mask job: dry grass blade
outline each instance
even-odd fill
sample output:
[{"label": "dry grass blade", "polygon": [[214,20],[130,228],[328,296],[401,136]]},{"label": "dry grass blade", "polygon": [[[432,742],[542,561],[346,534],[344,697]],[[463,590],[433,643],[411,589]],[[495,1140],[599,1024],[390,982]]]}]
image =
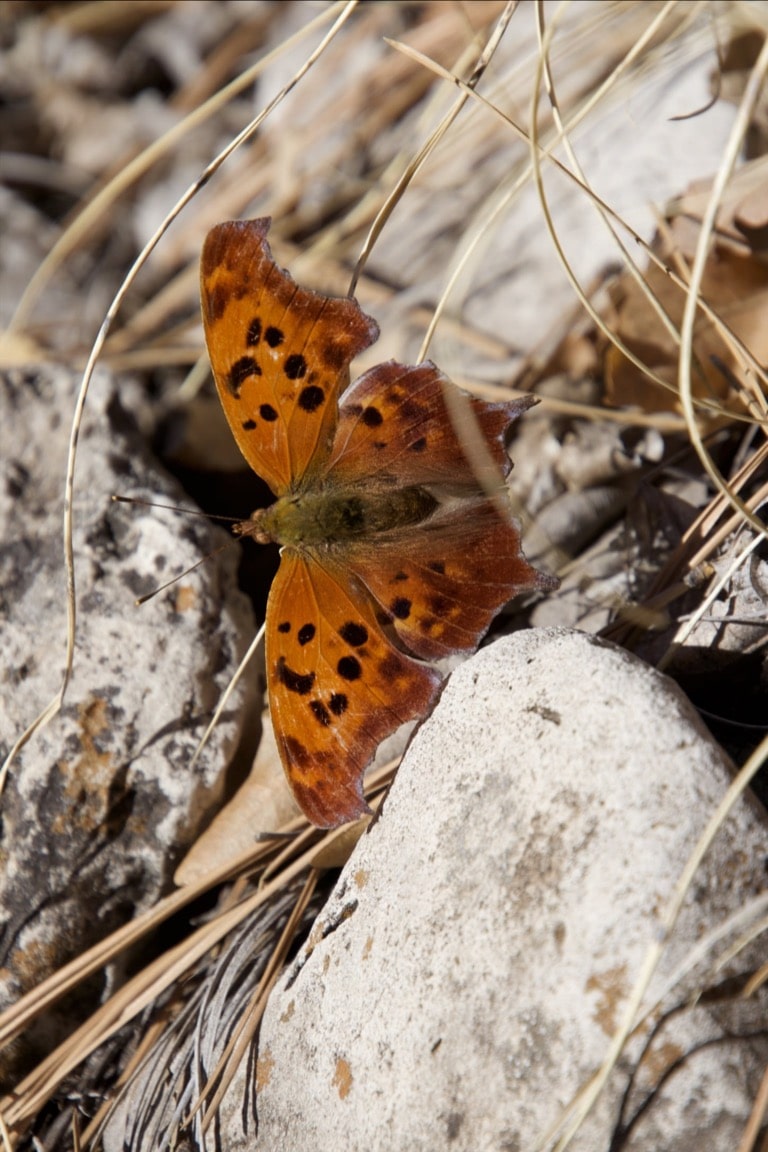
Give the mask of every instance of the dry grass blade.
[{"label": "dry grass blade", "polygon": [[289,949],[293,943],[300,923],[308,907],[317,882],[317,873],[312,871],[292,909],[291,914],[264,972],[223,1053],[206,1086],[193,1106],[193,1115],[203,1106],[206,1112],[201,1131],[206,1131],[216,1116],[217,1110],[254,1038],[264,1012],[269,994],[282,971]]},{"label": "dry grass blade", "polygon": [[[768,907],[768,895],[763,893],[750,901],[704,936],[663,983],[656,989],[651,1003],[646,1006],[645,1014],[638,1026],[644,1025],[658,1013],[670,993],[683,984],[687,976],[697,968],[716,948],[721,942],[740,933],[737,939],[710,963],[708,977],[700,982],[702,989],[716,981],[719,972],[752,941],[766,930],[765,912]],[[746,982],[741,996],[746,999],[754,995],[761,985],[753,980]]]},{"label": "dry grass blade", "polygon": [[[694,572],[716,552],[727,538],[744,523],[739,511],[725,517],[730,505],[726,495],[720,493],[701,511],[682,535],[679,545],[654,578],[642,603],[642,607],[652,609],[678,597],[688,586],[680,581],[684,572]],[[768,460],[768,445],[764,444],[758,448],[731,479],[730,490],[737,494],[758,477]],[[630,643],[630,634],[625,620],[618,620],[616,624],[606,629],[604,635],[619,643]],[[766,498],[768,488],[764,484],[749,498],[748,505],[753,510],[758,509]],[[669,664],[671,656],[669,652],[659,658],[658,666],[661,671]]]},{"label": "dry grass blade", "polygon": [[[411,160],[377,214],[368,232],[350,284],[349,294],[353,295],[369,255],[401,197],[416,174],[451,128],[467,101],[469,92],[473,91],[492,59],[517,5],[516,0],[510,0],[499,19],[493,32],[472,68],[470,78],[466,82],[467,91],[455,103]],[[426,357],[426,348],[423,348],[417,359],[422,360]],[[403,47],[387,39],[393,48]],[[410,55],[410,50],[405,50],[405,55]]]},{"label": "dry grass blade", "polygon": [[[211,1118],[258,1026],[269,991],[283,967],[285,955],[314,890],[322,855],[322,843],[338,839],[335,833],[326,834],[318,848],[318,832],[300,819],[283,830],[290,838],[284,846],[281,833],[277,839],[257,846],[195,884],[189,884],[139,916],[39,985],[0,1016],[0,1048],[11,1043],[28,1028],[31,1022],[94,973],[104,968],[206,892],[258,870],[261,879],[256,893],[219,912],[215,918],[147,966],[14,1088],[13,1094],[0,1101],[0,1118],[8,1134],[8,1148],[14,1143],[10,1133],[22,1131],[68,1075],[119,1030],[170,989],[206,955],[240,924],[245,924],[257,909],[269,907],[304,872],[310,871],[300,899],[295,902],[287,924],[247,1007],[243,1008],[232,1035],[208,1084],[199,1086],[200,1099],[191,1111],[195,1113],[218,1083],[215,1098],[206,1106],[205,1115]],[[391,780],[394,762],[371,775],[369,799],[375,804],[375,793]],[[166,1041],[162,1029],[148,1046],[147,1059]],[[84,1136],[89,1140],[114,1106],[110,1106]],[[133,1062],[135,1071],[141,1063],[140,1053]]]},{"label": "dry grass blade", "polygon": [[694,322],[705,262],[719,203],[742,146],[768,71],[768,41],[766,41],[750,75],[720,168],[714,181],[711,195],[701,226],[682,323],[679,386],[681,402],[688,424],[691,441],[703,465],[716,487],[753,527],[757,533],[765,532],[765,525],[735,494],[719,471],[706,448],[696,421],[693,407],[691,369]]},{"label": "dry grass blade", "polygon": [[[537,0],[537,28],[539,37],[541,70],[558,138],[563,143],[574,172],[584,187],[588,187],[588,182],[571,142],[572,125],[563,123],[558,103],[550,53],[552,41],[557,29],[557,16],[547,28],[543,4]],[[601,94],[615,87],[621,78],[657,37],[665,23],[677,7],[674,3],[668,3],[658,12],[636,44],[610,73],[597,92],[587,101],[585,111],[598,104]],[[646,283],[610,218],[596,198],[590,199],[612,237],[623,260],[623,265],[644,293],[649,303],[663,325],[675,341],[680,340],[673,322]],[[531,137],[531,157],[543,211],[563,265],[582,303],[587,300],[556,238],[556,229],[548,208],[541,177],[539,156],[533,131]],[[539,76],[537,75],[532,95],[531,112],[531,123],[535,126],[538,120]],[[604,327],[600,314],[592,310],[592,318],[600,328]]]},{"label": "dry grass blade", "polygon": [[334,20],[348,5],[343,0],[322,11],[292,38],[282,43],[270,54],[261,59],[187,116],[133,160],[121,168],[109,183],[90,201],[57,242],[30,281],[17,306],[9,325],[9,332],[20,329],[28,323],[29,315],[46,284],[65,260],[73,253],[104,216],[130,187],[165,156],[173,151],[184,137],[210,118],[237,94],[251,85],[274,58],[286,52],[295,44],[312,35],[315,30]]},{"label": "dry grass blade", "polygon": [[265,904],[281,889],[309,866],[311,852],[306,852],[284,869],[279,877],[263,886],[253,895],[234,908],[218,916],[215,921],[196,930],[192,935],[145,968],[125,985],[14,1089],[13,1096],[0,1102],[0,1112],[10,1128],[23,1128],[54,1093],[64,1078],[111,1036],[148,1006],[256,909]]},{"label": "dry grass blade", "polygon": [[263,867],[275,850],[272,844],[261,844],[207,876],[205,880],[178,890],[147,911],[141,914],[94,947],[78,957],[4,1011],[0,1017],[0,1048],[8,1045],[38,1016],[79,984],[157,928],[165,921],[211,889],[230,880],[234,877]]},{"label": "dry grass blade", "polygon": [[[659,670],[664,670],[672,660],[675,654],[685,643],[698,623],[705,615],[723,591],[729,584],[740,567],[746,563],[765,538],[765,532],[756,535],[736,554],[717,580],[713,583],[698,609],[682,624],[664,656],[658,663]],[[768,496],[768,485],[765,485],[755,501],[755,507],[760,507]]]},{"label": "dry grass blade", "polygon": [[238,667],[232,676],[228,685],[217,705],[211,720],[201,738],[190,763],[190,769],[193,768],[203,751],[237,685],[263,641],[266,625],[262,624],[250,644]]},{"label": "dry grass blade", "polygon": [[[392,41],[392,46],[431,70],[437,75],[463,89],[475,100],[511,128],[517,137],[529,144],[537,156],[553,165],[587,196],[604,215],[629,231],[633,240],[651,262],[665,273],[676,286],[688,293],[688,284],[668,264],[664,263],[649,245],[631,229],[607,201],[599,196],[551,153],[558,142],[556,137],[544,147],[490,100],[468,86],[463,80],[428,57],[409,46]],[[582,291],[576,277],[569,274],[573,288],[596,326],[618,350],[650,380],[664,391],[677,391],[666,381],[655,373],[628,348],[615,332],[606,326],[605,321]],[[697,307],[728,339],[731,345],[757,379],[768,385],[766,370],[743,343],[701,296],[697,298]],[[425,340],[429,340],[438,322],[452,288],[459,279],[481,239],[479,232],[466,247],[436,308]],[[510,189],[497,200],[483,225],[483,230],[488,229],[503,213],[517,194],[528,182],[539,164],[538,160],[518,176]],[[548,230],[567,273],[570,267],[557,237],[556,230],[550,219]],[[719,406],[695,396],[692,403],[703,412],[720,412]],[[568,120],[567,126],[571,133],[587,111],[583,110]]]},{"label": "dry grass blade", "polygon": [[758,1146],[757,1142],[764,1125],[766,1114],[768,1110],[768,1070],[767,1068],[755,1099],[752,1113],[739,1145],[737,1152],[752,1152]]}]

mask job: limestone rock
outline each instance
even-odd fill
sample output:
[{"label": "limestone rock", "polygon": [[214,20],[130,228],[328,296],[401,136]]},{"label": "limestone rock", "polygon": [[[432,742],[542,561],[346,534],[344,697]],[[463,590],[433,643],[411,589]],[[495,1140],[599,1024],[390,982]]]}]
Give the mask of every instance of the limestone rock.
[{"label": "limestone rock", "polygon": [[[534,1148],[602,1063],[680,872],[730,780],[731,767],[677,687],[631,655],[579,633],[554,629],[520,632],[488,647],[454,673],[435,711],[417,733],[379,818],[358,845],[308,942],[272,994],[260,1035],[257,1078],[258,1137],[242,1135],[243,1082],[229,1092],[232,1110],[222,1129],[227,1149],[305,1150]],[[737,1025],[703,1007],[668,1021],[648,1063],[656,1076],[687,1055],[622,1146],[633,1150],[731,1149],[737,1145],[766,1057],[756,1041],[733,1046],[725,1034]],[[743,905],[758,887],[766,829],[747,800],[733,812],[703,863],[666,951],[654,987],[670,977],[701,937]],[[641,1037],[626,1054],[572,1146],[581,1150],[607,1148]],[[674,986],[670,1001],[684,1000],[687,987]]]},{"label": "limestone rock", "polygon": [[[104,372],[93,380],[80,439],[74,507],[78,622],[74,672],[60,713],[30,739],[13,764],[2,800],[2,871],[0,893],[3,944],[1,1001],[6,1005],[169,890],[173,869],[222,793],[226,768],[239,739],[246,688],[242,683],[199,763],[190,771],[190,761],[211,714],[253,632],[250,609],[235,583],[236,550],[207,564],[139,608],[134,599],[205,556],[224,536],[203,519],[110,502],[115,491],[178,504],[185,501],[174,482],[152,464],[134,435],[115,382]],[[0,750],[4,758],[18,737],[59,690],[64,662],[66,616],[62,518],[66,450],[78,376],[60,368],[8,372],[0,380],[0,461],[2,465],[0,593],[4,618]],[[6,1077],[50,1048],[62,1032],[84,1016],[107,989],[96,980],[76,1000],[42,1019],[10,1056],[4,1053]]]}]

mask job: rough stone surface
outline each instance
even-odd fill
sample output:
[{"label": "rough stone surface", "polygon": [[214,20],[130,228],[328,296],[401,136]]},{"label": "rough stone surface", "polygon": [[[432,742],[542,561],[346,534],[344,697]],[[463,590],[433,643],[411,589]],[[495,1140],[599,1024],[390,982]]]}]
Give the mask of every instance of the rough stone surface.
[{"label": "rough stone surface", "polygon": [[[3,930],[1,1003],[9,1003],[170,889],[173,869],[223,790],[226,767],[240,735],[245,687],[236,692],[223,721],[194,770],[188,766],[200,738],[252,632],[250,608],[235,586],[235,551],[206,564],[139,608],[134,600],[205,556],[224,537],[203,519],[110,502],[114,491],[178,504],[184,502],[178,488],[143,456],[114,382],[103,372],[93,380],[81,434],[74,505],[78,625],[74,672],[61,712],[27,743],[12,766],[2,800],[2,875],[0,879],[0,918]],[[0,751],[2,756],[60,688],[65,648],[65,576],[61,527],[66,452],[78,376],[58,368],[11,372],[0,378],[0,462],[2,467],[0,577],[3,646]],[[43,1018],[5,1058],[2,1073],[11,1078],[93,1006],[106,988],[97,980],[76,1001]]]},{"label": "rough stone surface", "polygon": [[[221,1135],[227,1149],[355,1150],[372,1148],[481,1150],[534,1148],[602,1062],[683,866],[730,780],[730,765],[675,685],[626,653],[579,633],[555,629],[520,632],[485,649],[453,675],[432,717],[418,730],[379,819],[358,845],[304,949],[275,988],[261,1030],[257,1076],[258,1137],[242,1131],[243,1080],[232,1088]],[[685,1056],[622,1147],[645,1150],[730,1152],[737,1145],[764,1065],[765,1052],[726,1036],[749,1027],[749,1007],[739,1022],[702,1007],[670,1018],[630,1100],[630,1116],[648,1083]],[[653,986],[673,974],[698,940],[741,907],[762,883],[766,837],[761,815],[745,800],[730,817],[700,869]],[[609,1147],[629,1069],[639,1051],[634,1044],[572,1145],[581,1150]],[[666,1004],[684,1001],[688,987],[677,984]]]}]

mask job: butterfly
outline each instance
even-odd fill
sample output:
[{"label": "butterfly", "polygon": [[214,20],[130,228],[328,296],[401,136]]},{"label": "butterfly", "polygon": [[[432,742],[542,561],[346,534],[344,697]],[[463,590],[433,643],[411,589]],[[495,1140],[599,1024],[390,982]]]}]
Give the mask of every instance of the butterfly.
[{"label": "butterfly", "polygon": [[378,338],[379,328],[353,298],[333,298],[301,287],[273,260],[267,240],[270,218],[218,224],[206,237],[201,258],[201,300],[206,343],[218,393],[232,433],[246,461],[271,487],[277,501],[235,527],[237,533],[280,545],[280,563],[267,603],[265,638],[270,712],[282,763],[298,805],[314,825],[332,828],[368,812],[361,783],[378,744],[401,724],[426,715],[440,692],[442,677],[431,662],[476,648],[499,609],[519,591],[553,589],[558,580],[532,568],[521,553],[519,532],[509,510],[503,481],[512,467],[504,446],[508,426],[536,400],[530,397],[494,404],[466,396],[463,423],[481,434],[496,491],[481,483],[462,446],[466,439],[449,416],[445,394],[456,387],[429,361],[411,367],[391,360],[375,366],[349,385],[349,363]]}]

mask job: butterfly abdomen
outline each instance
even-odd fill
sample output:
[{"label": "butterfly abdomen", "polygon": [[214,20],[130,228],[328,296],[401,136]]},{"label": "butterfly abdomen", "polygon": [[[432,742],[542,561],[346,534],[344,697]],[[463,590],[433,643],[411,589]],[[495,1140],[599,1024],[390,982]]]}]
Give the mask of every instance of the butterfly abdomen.
[{"label": "butterfly abdomen", "polygon": [[438,507],[438,500],[424,487],[411,486],[382,492],[321,491],[283,497],[270,507],[253,514],[250,520],[238,526],[238,533],[252,535],[260,542],[270,540],[283,546],[312,547],[355,541],[423,523]]}]

